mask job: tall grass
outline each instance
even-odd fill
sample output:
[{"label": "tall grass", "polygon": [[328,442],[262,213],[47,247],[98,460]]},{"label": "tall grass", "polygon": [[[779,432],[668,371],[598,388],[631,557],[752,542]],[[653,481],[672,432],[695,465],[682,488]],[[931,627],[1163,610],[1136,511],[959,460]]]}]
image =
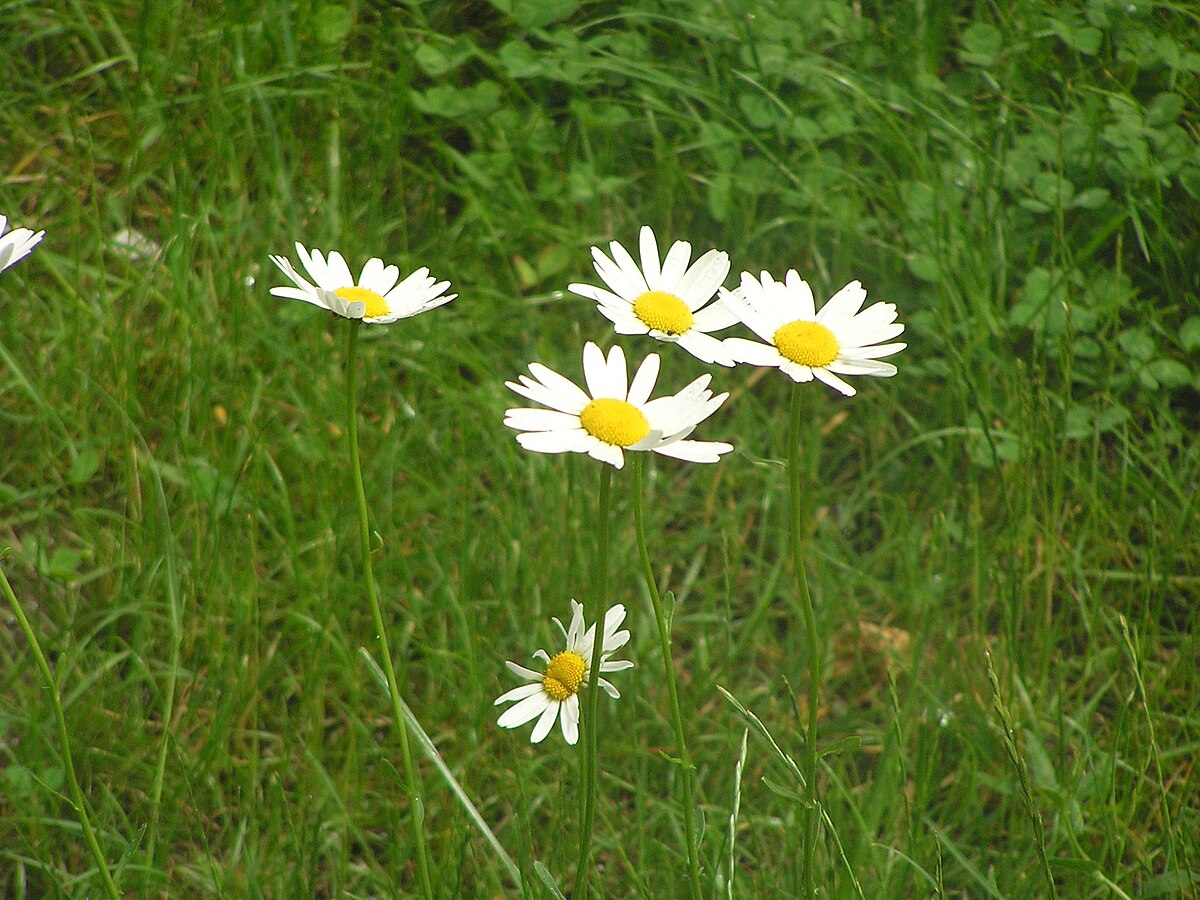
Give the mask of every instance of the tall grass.
[{"label": "tall grass", "polygon": [[[133,4],[110,2],[0,7],[1,213],[48,235],[33,255],[0,276],[0,543],[14,549],[4,564],[59,682],[76,771],[113,876],[128,895],[318,896],[399,894],[417,889],[389,703],[359,651],[376,640],[359,586],[336,324],[271,296],[268,255],[304,242],[445,272],[462,296],[437,314],[362,335],[361,449],[372,522],[388,550],[375,567],[402,684],[436,748],[538,893],[537,863],[565,886],[576,861],[576,749],[496,729],[491,701],[508,685],[502,664],[550,641],[541,625],[589,592],[594,473],[587,460],[530,458],[500,426],[510,379],[532,358],[571,373],[584,339],[612,340],[591,305],[561,292],[589,275],[589,245],[634,238],[639,225],[730,252],[736,271],[796,267],[826,296],[852,278],[900,308],[909,344],[896,379],[870,384],[852,401],[808,391],[802,487],[818,633],[827,636],[820,721],[824,815],[817,879],[830,896],[1046,896],[1048,872],[1061,896],[1196,896],[1200,849],[1195,760],[1200,749],[1198,354],[1200,345],[1196,15],[1184,4],[738,4],[519,2],[421,5]],[[674,595],[672,647],[695,778],[705,892],[794,897],[801,891],[803,789],[793,776],[807,711],[807,643],[793,613],[785,486],[787,385],[743,370],[713,374],[732,398],[709,424],[739,450],[713,468],[649,462],[646,511],[658,588]],[[632,478],[614,478],[610,595],[631,608],[623,700],[606,711],[595,855],[605,896],[679,896],[688,870],[666,689],[632,525]],[[62,745],[29,644],[8,615],[0,619],[0,885],[12,897],[98,894],[102,884],[67,800]],[[434,892],[448,896],[508,896],[514,885],[437,771],[421,757]],[[662,378],[675,391],[705,368],[676,354]],[[118,236],[131,229],[158,246],[132,258]]]}]

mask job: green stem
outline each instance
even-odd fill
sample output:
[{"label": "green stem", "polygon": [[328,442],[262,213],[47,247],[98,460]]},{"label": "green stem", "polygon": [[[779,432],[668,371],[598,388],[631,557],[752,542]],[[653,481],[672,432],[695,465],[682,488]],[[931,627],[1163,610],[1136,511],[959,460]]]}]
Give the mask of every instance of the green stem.
[{"label": "green stem", "polygon": [[79,784],[73,763],[68,732],[59,689],[34,631],[2,568],[0,568],[0,583],[7,598],[33,652],[39,669],[48,686],[62,748],[64,764],[74,807],[93,858],[98,868],[108,896],[112,898],[120,898],[121,894],[111,874],[89,818],[83,794]]},{"label": "green stem", "polygon": [[433,896],[424,832],[424,808],[418,776],[413,761],[401,694],[395,673],[388,639],[372,569],[369,518],[361,468],[357,423],[356,376],[357,339],[361,321],[349,320],[346,382],[347,386],[348,445],[359,518],[359,533],[367,591],[400,743],[406,785],[413,822],[418,876],[424,897],[431,900]]},{"label": "green stem", "polygon": [[800,387],[798,383],[792,390],[788,438],[789,522],[793,565],[798,584],[810,667],[807,732],[805,738],[804,771],[807,807],[803,817],[803,875],[806,897],[816,897],[815,852],[819,819],[819,803],[817,791],[817,728],[821,675],[821,655],[816,628],[815,615],[802,552],[801,493],[802,484],[799,453],[800,433]]},{"label": "green stem", "polygon": [[694,900],[699,900],[703,897],[693,818],[692,766],[686,740],[671,654],[670,626],[667,620],[661,597],[656,584],[645,533],[644,498],[645,467],[643,457],[639,455],[634,459],[635,474],[634,515],[639,552],[657,623],[668,690],[670,708],[682,769],[682,805],[688,857],[690,890]]},{"label": "green stem", "polygon": [[601,463],[600,470],[598,509],[598,524],[599,530],[593,576],[594,615],[596,623],[592,652],[592,665],[588,677],[588,691],[585,699],[587,707],[583,717],[584,739],[584,751],[581,761],[581,782],[583,786],[583,801],[580,819],[580,839],[575,883],[572,895],[573,900],[587,900],[591,867],[591,848],[598,788],[598,760],[599,668],[603,647],[604,618],[606,614],[612,470],[608,464]]}]

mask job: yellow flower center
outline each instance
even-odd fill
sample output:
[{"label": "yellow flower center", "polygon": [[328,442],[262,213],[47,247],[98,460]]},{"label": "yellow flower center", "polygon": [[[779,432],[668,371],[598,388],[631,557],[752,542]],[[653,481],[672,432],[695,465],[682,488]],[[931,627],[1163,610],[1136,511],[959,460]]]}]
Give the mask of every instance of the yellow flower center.
[{"label": "yellow flower center", "polygon": [[774,334],[774,343],[779,352],[787,359],[798,364],[818,368],[826,367],[837,358],[839,351],[838,341],[833,333],[825,326],[816,322],[801,320],[782,325]]},{"label": "yellow flower center", "polygon": [[338,288],[334,293],[339,297],[351,303],[362,301],[365,305],[364,318],[371,318],[384,316],[388,314],[390,310],[384,297],[378,293],[366,288],[355,286]]},{"label": "yellow flower center", "polygon": [[612,398],[600,398],[591,401],[579,415],[581,425],[589,434],[606,443],[622,447],[629,447],[644,439],[650,432],[649,424],[643,413],[636,407],[625,401]]},{"label": "yellow flower center", "polygon": [[633,312],[648,328],[672,335],[679,335],[687,332],[693,327],[694,317],[687,305],[676,295],[664,291],[652,290],[640,295],[633,303]]},{"label": "yellow flower center", "polygon": [[556,701],[562,702],[578,692],[585,673],[585,661],[579,653],[567,650],[559,653],[551,659],[542,681],[543,688],[546,694]]}]

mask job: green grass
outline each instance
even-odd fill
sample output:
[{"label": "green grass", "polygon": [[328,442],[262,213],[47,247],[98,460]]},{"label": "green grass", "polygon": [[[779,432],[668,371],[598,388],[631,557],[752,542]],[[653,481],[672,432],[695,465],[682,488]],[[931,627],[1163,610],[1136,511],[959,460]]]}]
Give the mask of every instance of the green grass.
[{"label": "green grass", "polygon": [[[1200,499],[1200,274],[1200,70],[1195,11],[1183,3],[731,4],[538,2],[354,5],[347,20],[329,5],[134,3],[0,4],[1,213],[48,236],[29,258],[0,275],[0,547],[61,688],[75,763],[108,862],[127,896],[392,896],[417,890],[389,701],[359,651],[377,648],[360,574],[344,433],[343,329],[314,310],[268,296],[280,279],[267,259],[295,242],[342,250],[356,267],[373,255],[451,279],[461,298],[434,313],[367,334],[361,350],[364,471],[373,524],[384,542],[376,567],[401,682],[437,750],[541,897],[535,859],[565,888],[574,879],[578,749],[497,729],[492,700],[514,683],[502,666],[554,641],[549,618],[589,595],[596,463],[524,454],[501,422],[510,380],[535,359],[575,377],[584,340],[613,341],[608,323],[564,286],[593,279],[587,248],[614,238],[632,246],[639,226],[730,252],[735,272],[797,268],[825,298],[852,278],[899,307],[909,343],[895,380],[872,380],[848,401],[817,385],[804,395],[808,562],[825,654],[822,743],[858,738],[821,762],[828,821],[817,857],[828,896],[877,896],[1046,897],[1045,861],[1060,897],[1197,896],[1200,868]],[[706,892],[723,896],[733,860],[736,896],[793,897],[800,891],[805,646],[790,594],[784,466],[788,383],[745,367],[712,373],[733,398],[698,435],[738,447],[715,467],[653,460],[647,522],[660,585],[676,595],[673,645],[704,830],[700,845]],[[687,874],[665,682],[634,540],[630,472],[616,476],[610,601],[628,604],[633,635],[620,703],[605,703],[594,884],[604,896],[680,897]],[[30,648],[7,610],[0,630],[0,893],[12,897],[97,896],[102,888],[68,798],[55,721]],[[421,757],[437,894],[506,897],[518,892],[433,766]],[[706,369],[680,351],[626,338],[631,357],[663,351],[663,384],[674,391]],[[162,246],[161,257],[130,260],[113,245],[129,227]]]}]

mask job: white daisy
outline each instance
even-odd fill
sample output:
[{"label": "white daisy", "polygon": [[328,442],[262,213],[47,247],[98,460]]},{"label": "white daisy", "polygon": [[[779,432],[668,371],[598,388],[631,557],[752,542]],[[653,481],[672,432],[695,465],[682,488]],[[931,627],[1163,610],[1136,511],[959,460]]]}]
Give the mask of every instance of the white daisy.
[{"label": "white daisy", "polygon": [[719,299],[709,304],[731,268],[726,252],[713,249],[704,254],[689,268],[692,245],[683,241],[674,242],[661,264],[655,234],[648,225],[640,230],[640,269],[621,243],[610,242],[611,259],[598,247],[592,248],[595,270],[609,289],[583,284],[570,284],[568,290],[597,302],[599,311],[614,324],[618,334],[647,334],[661,341],[675,342],[704,362],[730,366],[735,362],[719,340],[708,333],[734,325],[739,319]]},{"label": "white daisy", "polygon": [[504,424],[521,432],[516,438],[523,448],[542,453],[581,452],[621,469],[625,450],[650,450],[687,461],[711,463],[734,448],[728,443],[685,440],[699,423],[712,414],[728,397],[727,392],[714,396],[707,386],[711,376],[703,374],[676,395],[649,400],[661,363],[656,353],[647,356],[629,384],[624,353],[619,346],[612,347],[606,359],[597,344],[588,341],[583,352],[584,372],[590,395],[564,377],[544,366],[533,362],[528,368],[532,376],[520,375],[520,383],[506,382],[510,390],[552,409],[518,408],[506,410]]},{"label": "white daisy", "polygon": [[854,280],[839,291],[817,313],[811,288],[793,269],[788,271],[785,284],[778,282],[765,270],[757,280],[749,272],[742,274],[740,287],[732,292],[722,289],[722,300],[768,345],[738,338],[726,338],[724,344],[739,362],[762,366],[776,366],[799,383],[818,379],[849,397],[857,391],[838,375],[895,376],[896,366],[878,360],[904,349],[907,343],[880,343],[902,334],[904,326],[895,322],[897,314],[895,304],[879,302],[860,312],[867,295],[860,282]]},{"label": "white daisy", "polygon": [[[532,743],[539,743],[548,735],[558,718],[567,744],[577,744],[580,713],[579,690],[592,684],[592,655],[595,636],[595,624],[585,630],[583,605],[572,599],[572,616],[569,628],[564,628],[559,619],[553,619],[566,640],[566,648],[552,658],[541,648],[533,656],[546,664],[542,673],[509,661],[505,664],[514,673],[529,682],[502,694],[493,705],[514,702],[498,719],[500,727],[515,728],[537,718],[531,737]],[[629,630],[618,630],[627,613],[624,605],[616,605],[605,613],[599,673],[630,669],[634,664],[629,661],[609,661],[609,656],[624,646],[630,638]],[[613,699],[621,695],[612,684],[597,674],[596,682]]]},{"label": "white daisy", "polygon": [[4,235],[8,220],[6,216],[0,215],[0,271],[4,270],[26,256],[44,237],[45,231],[35,233],[25,228],[17,228]]},{"label": "white daisy", "polygon": [[380,258],[369,258],[356,283],[346,262],[339,252],[333,251],[325,258],[320,250],[314,249],[310,252],[297,241],[296,248],[307,274],[316,282],[315,286],[298,273],[287,258],[273,255],[269,257],[297,287],[273,287],[269,293],[275,296],[299,300],[327,309],[342,317],[359,319],[368,324],[386,324],[422,313],[455,299],[457,295],[443,293],[451,286],[448,281],[436,282],[427,268],[420,268],[398,283],[400,271],[396,265],[385,266]]}]

